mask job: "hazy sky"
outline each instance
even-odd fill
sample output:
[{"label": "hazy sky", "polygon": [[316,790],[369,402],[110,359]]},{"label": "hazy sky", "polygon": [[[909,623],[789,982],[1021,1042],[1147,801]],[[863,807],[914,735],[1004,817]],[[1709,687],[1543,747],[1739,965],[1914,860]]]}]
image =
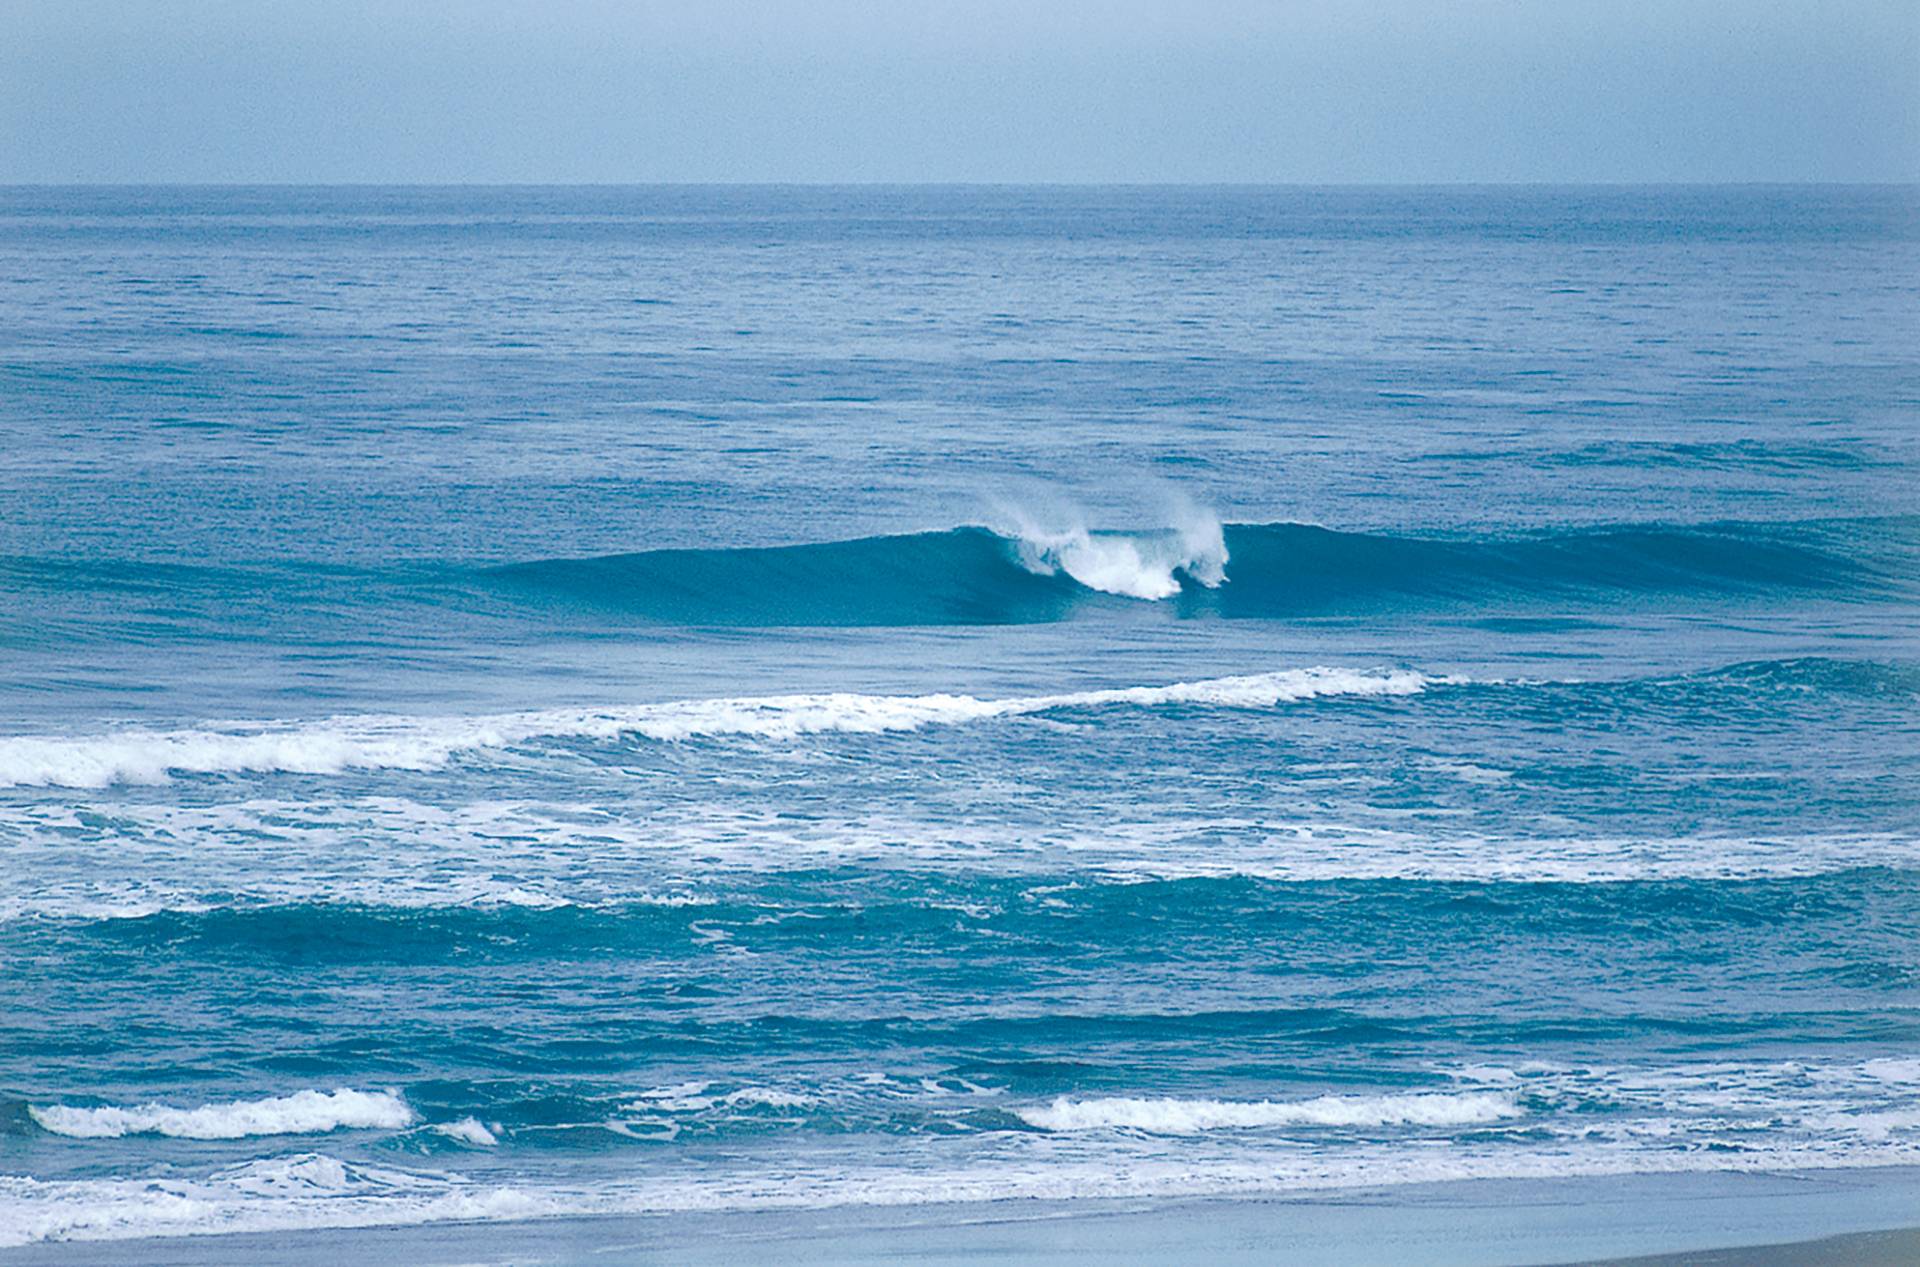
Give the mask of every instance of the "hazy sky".
[{"label": "hazy sky", "polygon": [[681,3],[593,0],[0,0],[0,181],[1409,181],[1920,180],[1920,0],[1270,0],[687,0]]}]

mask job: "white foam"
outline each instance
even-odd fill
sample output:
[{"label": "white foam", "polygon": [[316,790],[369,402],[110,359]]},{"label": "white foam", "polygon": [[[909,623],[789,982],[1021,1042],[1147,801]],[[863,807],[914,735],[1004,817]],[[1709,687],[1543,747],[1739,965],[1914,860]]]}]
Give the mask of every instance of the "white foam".
[{"label": "white foam", "polygon": [[29,1115],[44,1131],[71,1138],[117,1138],[139,1133],[205,1140],[292,1134],[325,1133],[340,1129],[397,1129],[414,1123],[414,1112],[393,1092],[364,1092],[343,1088],[332,1091],[306,1090],[285,1096],[217,1103],[186,1109],[157,1104],[129,1107],[29,1106]]},{"label": "white foam", "polygon": [[493,1131],[473,1117],[469,1116],[452,1122],[435,1124],[432,1128],[435,1132],[459,1142],[478,1147],[492,1147],[498,1144],[498,1137]]},{"label": "white foam", "polygon": [[1870,867],[1910,872],[1920,867],[1920,839],[1901,834],[1757,837],[1499,836],[1435,821],[1373,822],[1333,819],[1316,783],[1272,787],[1257,817],[1205,817],[1184,806],[1130,808],[1149,817],[1117,820],[1098,802],[1057,804],[1043,827],[1019,817],[876,813],[785,815],[775,808],[696,798],[668,805],[477,800],[447,807],[396,797],[251,799],[204,805],[62,798],[0,804],[0,920],[138,918],[159,913],[343,903],[390,909],[702,906],[721,900],[739,876],[827,866],[1037,877],[1025,900],[1053,908],[1080,900],[1052,880],[1069,873],[1090,884],[1237,876],[1269,881],[1408,880],[1597,884],[1645,880],[1722,880],[1814,876]]},{"label": "white foam", "polygon": [[710,1083],[695,1081],[655,1089],[642,1093],[635,1101],[621,1107],[624,1112],[700,1112],[718,1108],[801,1108],[817,1103],[817,1096],[762,1086],[746,1086],[725,1092],[714,1092]]},{"label": "white foam", "polygon": [[1366,1096],[1323,1096],[1301,1101],[1230,1101],[1199,1099],[1114,1097],[1077,1100],[1061,1097],[1047,1105],[1015,1109],[1016,1114],[1031,1125],[1053,1132],[1129,1129],[1155,1134],[1193,1134],[1210,1130],[1294,1126],[1357,1127],[1404,1126],[1454,1126],[1494,1122],[1519,1116],[1522,1111],[1511,1097],[1486,1091],[1459,1094],[1433,1093]]},{"label": "white foam", "polygon": [[[1794,1060],[1757,1062],[1705,1061],[1673,1065],[1622,1067],[1531,1062],[1514,1069],[1479,1064],[1449,1071],[1459,1082],[1475,1089],[1499,1088],[1505,1094],[1525,1093],[1541,1110],[1528,1125],[1595,1146],[1630,1147],[1649,1140],[1699,1147],[1708,1143],[1738,1149],[1850,1149],[1865,1146],[1920,1147],[1920,1102],[1906,1068],[1920,1063],[1902,1058],[1882,1058],[1856,1063],[1810,1064]],[[1574,1118],[1566,1110],[1604,1104],[1608,1113]]]},{"label": "white foam", "polygon": [[317,1154],[255,1161],[201,1178],[46,1180],[0,1174],[0,1247],[55,1239],[81,1241],[303,1229],[417,1225],[454,1221],[511,1221],[557,1216],[905,1206],[960,1202],[1260,1196],[1469,1180],[1544,1179],[1633,1174],[1746,1173],[1910,1165],[1920,1162],[1920,1145],[1876,1141],[1759,1146],[1743,1151],[1674,1148],[1671,1140],[1651,1140],[1633,1147],[1564,1145],[1539,1148],[1467,1144],[1414,1148],[1373,1145],[1344,1150],[1290,1148],[1216,1155],[1167,1152],[1163,1142],[1118,1140],[1123,1147],[1056,1149],[1061,1137],[1046,1135],[1033,1140],[1047,1148],[946,1166],[881,1168],[868,1164],[837,1165],[826,1155],[807,1168],[758,1166],[613,1176],[589,1187],[545,1186],[535,1189],[473,1182],[460,1175],[408,1172],[341,1161]]},{"label": "white foam", "polygon": [[1903,1083],[1920,1084],[1920,1058],[1879,1058],[1864,1062],[1861,1068],[1863,1074],[1879,1081],[1898,1084]]},{"label": "white foam", "polygon": [[533,1218],[568,1212],[579,1197],[564,1205],[551,1196],[529,1194],[510,1187],[469,1185],[457,1176],[432,1175],[347,1162],[321,1154],[258,1159],[200,1178],[52,1181],[0,1174],[0,1247],[50,1240],[116,1240],[141,1237],[199,1235],[254,1231],[410,1225],[451,1221],[496,1221]]},{"label": "white foam", "polygon": [[[1920,1110],[1911,1083],[1912,1056],[1897,1054],[1846,1063],[1704,1061],[1663,1066],[1610,1067],[1543,1062],[1455,1067],[1458,1092],[1389,1093],[1268,1102],[1112,1096],[1029,1107],[1041,1130],[973,1129],[941,1137],[937,1148],[875,1148],[864,1139],[820,1140],[789,1164],[768,1166],[765,1155],[688,1170],[683,1161],[640,1155],[600,1169],[549,1169],[534,1189],[310,1153],[264,1157],[197,1175],[177,1166],[109,1179],[49,1180],[0,1173],[0,1246],[33,1242],[587,1215],[914,1205],[943,1202],[1275,1195],[1473,1179],[1546,1179],[1600,1175],[1841,1169],[1920,1164]],[[771,1087],[694,1081],[656,1088],[633,1107],[665,1114],[667,1101],[744,1104],[785,1098]],[[951,1089],[872,1071],[846,1080],[875,1094],[953,1094]],[[1428,1127],[1407,1139],[1316,1131],[1310,1139],[1258,1130],[1275,1127]],[[649,1140],[671,1138],[677,1125],[655,1118],[606,1128]]]},{"label": "white foam", "polygon": [[330,775],[356,769],[430,770],[442,767],[457,754],[512,747],[536,739],[612,739],[633,735],[664,742],[730,736],[785,740],[818,733],[880,734],[1076,708],[1185,705],[1253,709],[1329,696],[1399,696],[1466,680],[1407,671],[1315,667],[1174,684],[992,699],[960,694],[902,696],[838,693],[677,701],[601,710],[548,710],[463,718],[392,715],[351,715],[297,723],[238,723],[172,730],[129,728],[93,736],[15,736],[0,738],[0,786],[102,787],[117,783],[158,783],[180,774],[271,772]]},{"label": "white foam", "polygon": [[1189,508],[1171,532],[1142,534],[1096,533],[1078,523],[1051,528],[1015,511],[1016,556],[1024,568],[1040,575],[1066,574],[1078,583],[1096,591],[1150,601],[1162,600],[1182,592],[1182,575],[1210,588],[1224,583],[1229,556],[1219,519],[1197,508]]}]

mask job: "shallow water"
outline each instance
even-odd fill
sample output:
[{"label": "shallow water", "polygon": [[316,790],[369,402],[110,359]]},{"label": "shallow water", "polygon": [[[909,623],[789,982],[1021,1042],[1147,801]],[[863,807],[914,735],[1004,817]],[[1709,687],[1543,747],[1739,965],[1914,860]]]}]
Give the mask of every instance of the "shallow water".
[{"label": "shallow water", "polygon": [[0,1240],[764,1206],[1278,1192],[1449,1179],[1920,1163],[1920,482],[1920,204],[1911,190],[745,190],[0,190],[0,980]]}]

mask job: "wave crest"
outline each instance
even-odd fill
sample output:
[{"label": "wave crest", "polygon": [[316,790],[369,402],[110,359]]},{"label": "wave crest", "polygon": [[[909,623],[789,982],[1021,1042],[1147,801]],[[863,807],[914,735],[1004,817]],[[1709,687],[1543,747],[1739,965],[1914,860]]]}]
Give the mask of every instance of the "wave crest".
[{"label": "wave crest", "polygon": [[1483,1091],[1457,1094],[1431,1093],[1347,1097],[1328,1095],[1302,1101],[1229,1101],[1199,1099],[1113,1097],[1076,1100],[1061,1096],[1049,1105],[1016,1109],[1016,1114],[1030,1125],[1053,1133],[1123,1129],[1155,1134],[1191,1134],[1220,1129],[1247,1129],[1284,1126],[1362,1127],[1403,1126],[1455,1126],[1488,1123],[1520,1116],[1522,1111],[1511,1096]]},{"label": "wave crest", "polygon": [[133,1107],[29,1106],[28,1113],[35,1123],[50,1133],[71,1138],[98,1139],[151,1134],[183,1139],[216,1140],[276,1135],[325,1133],[340,1129],[401,1129],[416,1121],[412,1109],[394,1092],[360,1092],[344,1088],[331,1091],[304,1090],[285,1096],[215,1103],[188,1110],[154,1103]]},{"label": "wave crest", "polygon": [[1212,513],[1193,508],[1170,530],[1142,533],[1095,532],[1080,524],[1054,530],[1021,516],[1013,539],[1016,558],[1025,569],[1041,577],[1063,573],[1091,591],[1151,601],[1166,599],[1183,592],[1183,576],[1207,588],[1218,588],[1225,580],[1229,553],[1222,524]]}]

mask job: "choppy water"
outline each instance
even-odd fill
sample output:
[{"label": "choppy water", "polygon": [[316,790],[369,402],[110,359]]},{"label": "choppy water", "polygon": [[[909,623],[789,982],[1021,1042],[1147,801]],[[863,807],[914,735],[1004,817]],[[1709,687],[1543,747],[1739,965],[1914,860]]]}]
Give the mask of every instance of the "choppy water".
[{"label": "choppy water", "polygon": [[670,190],[0,191],[0,1241],[607,1211],[1069,1196],[1264,1193],[1457,1177],[1920,1163],[1920,198],[1911,190]]}]

